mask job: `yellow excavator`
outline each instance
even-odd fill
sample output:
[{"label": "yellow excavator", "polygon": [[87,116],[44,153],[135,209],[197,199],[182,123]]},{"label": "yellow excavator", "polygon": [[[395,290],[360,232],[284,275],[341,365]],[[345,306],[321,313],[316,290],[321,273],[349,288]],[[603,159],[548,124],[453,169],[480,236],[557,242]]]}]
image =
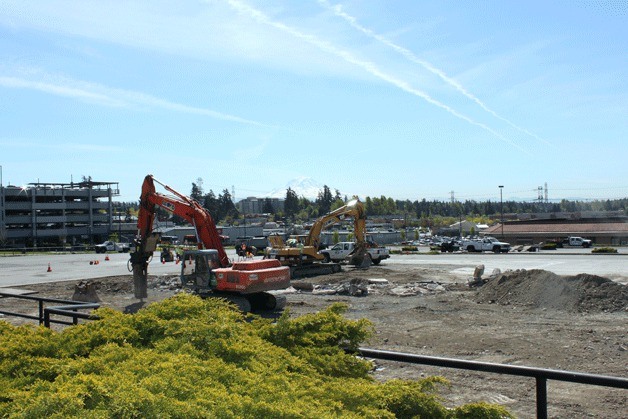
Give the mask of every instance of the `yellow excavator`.
[{"label": "yellow excavator", "polygon": [[292,278],[339,272],[342,267],[337,263],[324,263],[325,257],[319,253],[320,239],[321,232],[328,226],[339,222],[349,217],[354,218],[354,234],[356,243],[354,249],[348,258],[348,263],[361,268],[368,268],[372,263],[366,246],[366,215],[363,204],[356,198],[350,201],[345,205],[321,217],[315,221],[307,236],[299,236],[289,239],[285,243],[281,236],[269,236],[270,246],[267,250],[267,257],[279,259],[284,266],[290,266]]}]

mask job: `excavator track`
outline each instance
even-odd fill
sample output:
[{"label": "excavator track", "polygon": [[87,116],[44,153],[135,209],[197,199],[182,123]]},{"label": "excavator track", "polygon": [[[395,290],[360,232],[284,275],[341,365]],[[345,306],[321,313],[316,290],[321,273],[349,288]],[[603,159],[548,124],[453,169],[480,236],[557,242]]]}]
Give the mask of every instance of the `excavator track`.
[{"label": "excavator track", "polygon": [[291,279],[297,279],[316,276],[321,275],[333,274],[334,273],[341,272],[342,268],[340,264],[336,263],[314,263],[312,264],[306,264],[302,265],[290,266],[290,275]]},{"label": "excavator track", "polygon": [[269,311],[282,310],[286,305],[287,301],[285,296],[266,292],[259,292],[261,293],[249,294],[244,297],[250,302],[252,312]]},{"label": "excavator track", "polygon": [[277,295],[266,292],[262,292],[244,295],[240,295],[225,293],[214,292],[210,293],[198,294],[203,298],[219,298],[235,304],[239,310],[245,313],[269,312],[282,310],[285,308],[287,301],[285,295]]}]

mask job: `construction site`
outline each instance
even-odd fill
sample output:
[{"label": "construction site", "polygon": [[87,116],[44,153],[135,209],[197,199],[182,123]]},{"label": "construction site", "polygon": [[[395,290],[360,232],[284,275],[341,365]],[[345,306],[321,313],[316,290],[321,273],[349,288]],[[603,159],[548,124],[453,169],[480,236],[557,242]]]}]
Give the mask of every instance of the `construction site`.
[{"label": "construction site", "polygon": [[[104,248],[94,254],[51,255],[46,269],[32,275],[32,282],[23,285],[16,276],[28,274],[27,264],[44,264],[45,256],[17,256],[0,258],[4,274],[12,279],[0,288],[2,319],[16,325],[32,323],[39,308],[28,304],[18,296],[90,303],[89,308],[106,307],[131,315],[150,305],[186,291],[206,298],[219,297],[234,303],[241,311],[266,318],[277,318],[286,312],[293,318],[319,312],[337,303],[347,306],[346,315],[350,320],[369,319],[375,332],[363,346],[375,350],[613,377],[625,381],[628,352],[628,273],[621,267],[601,277],[592,272],[562,275],[535,266],[565,266],[571,261],[585,260],[584,266],[600,266],[602,259],[592,260],[584,251],[556,256],[548,254],[542,263],[523,253],[506,255],[496,251],[474,255],[470,252],[440,253],[426,246],[413,253],[401,246],[381,246],[368,242],[365,225],[366,217],[362,203],[356,198],[316,220],[307,235],[269,238],[270,246],[258,255],[255,249],[243,242],[241,247],[226,248],[210,214],[194,200],[147,176],[144,180],[137,223],[138,233],[129,254]],[[455,405],[479,400],[503,406],[518,417],[534,417],[539,385],[529,378],[374,359],[372,377],[383,382],[395,379],[416,380],[430,376],[444,376],[451,385],[440,389],[443,399]],[[546,391],[548,417],[620,417],[627,400],[625,383],[616,388],[551,381]],[[175,256],[154,229],[157,206],[164,208],[195,226],[196,247],[187,247]],[[329,249],[321,249],[320,238],[323,228],[346,219],[352,221],[352,241],[341,242]],[[606,266],[624,266],[622,249]],[[168,194],[155,191],[158,183]],[[52,328],[67,327],[53,321]],[[418,253],[433,259],[416,259]]]},{"label": "construction site", "polygon": [[[483,287],[470,287],[470,265],[450,266],[437,261],[449,255],[435,256],[432,265],[403,263],[410,255],[396,254],[389,260],[367,269],[345,266],[339,272],[291,281],[280,293],[286,300],[285,309],[293,317],[320,311],[335,303],[347,304],[346,317],[353,319],[367,318],[374,323],[375,334],[364,347],[407,353],[620,377],[625,377],[628,357],[628,293],[626,272],[604,277],[588,274],[566,276],[539,269],[497,270],[485,273]],[[535,417],[535,381],[527,378],[376,360],[373,375],[377,380],[404,379],[414,380],[434,375],[445,377],[452,385],[441,390],[443,397],[453,403],[481,400],[502,405],[518,417]],[[76,298],[78,284],[90,283],[101,307],[109,307],[127,313],[132,313],[184,291],[179,275],[163,273],[147,275],[146,298],[135,299],[133,274],[107,276],[109,264],[127,257],[121,253],[98,257],[103,261],[89,269],[100,270],[97,278],[34,284],[17,288],[51,298],[68,299]],[[548,417],[623,417],[628,394],[622,389],[550,381],[548,388]],[[17,299],[5,298],[0,301],[2,311],[36,312],[36,307]],[[32,257],[0,259],[1,264],[27,263]],[[28,320],[5,315],[2,320],[24,325]],[[177,271],[176,261],[155,265]],[[282,311],[271,311],[261,316],[278,316]],[[509,261],[501,261],[502,266],[508,266]]]}]

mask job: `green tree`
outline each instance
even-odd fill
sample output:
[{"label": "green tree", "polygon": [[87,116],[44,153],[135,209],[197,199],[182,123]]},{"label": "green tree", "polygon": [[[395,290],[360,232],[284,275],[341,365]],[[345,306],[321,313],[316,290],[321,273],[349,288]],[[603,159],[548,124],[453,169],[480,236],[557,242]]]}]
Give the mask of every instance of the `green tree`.
[{"label": "green tree", "polygon": [[284,206],[284,210],[286,217],[294,218],[299,211],[300,207],[299,199],[295,192],[289,187],[286,191],[286,196]]},{"label": "green tree", "polygon": [[198,177],[196,183],[192,182],[192,187],[190,195],[191,198],[201,203],[203,202],[203,182],[202,178]]},{"label": "green tree", "polygon": [[272,200],[270,198],[266,198],[264,202],[263,213],[270,214],[274,214],[275,212],[275,210],[272,204]]},{"label": "green tree", "polygon": [[332,203],[334,198],[331,193],[330,188],[326,185],[324,185],[323,190],[319,192],[316,202],[318,209],[318,216],[322,216],[330,212]]},{"label": "green tree", "polygon": [[231,195],[228,189],[224,189],[222,193],[218,197],[218,202],[219,212],[215,219],[216,220],[221,220],[228,216],[232,218],[238,218],[239,214],[232,200]]},{"label": "green tree", "polygon": [[203,201],[203,205],[208,211],[212,217],[216,217],[220,210],[219,209],[220,204],[213,191],[213,190],[209,189],[211,190],[204,196]]},{"label": "green tree", "polygon": [[331,206],[330,211],[333,211],[344,206],[346,203],[344,200],[340,199],[335,199]]}]

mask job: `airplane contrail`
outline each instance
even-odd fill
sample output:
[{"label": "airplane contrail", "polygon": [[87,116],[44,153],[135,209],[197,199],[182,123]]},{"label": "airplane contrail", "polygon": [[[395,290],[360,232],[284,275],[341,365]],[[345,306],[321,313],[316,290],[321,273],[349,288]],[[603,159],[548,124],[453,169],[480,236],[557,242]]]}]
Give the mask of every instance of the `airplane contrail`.
[{"label": "airplane contrail", "polygon": [[227,3],[238,12],[247,14],[260,23],[266,24],[302,40],[324,51],[328,52],[341,58],[348,63],[353,64],[363,69],[372,75],[397,87],[406,92],[421,98],[430,103],[471,124],[479,127],[489,132],[498,138],[525,153],[531,155],[531,153],[512,141],[503,136],[483,123],[478,122],[433,98],[423,91],[413,88],[406,82],[397,79],[381,71],[374,63],[361,60],[355,57],[348,52],[340,49],[325,41],[321,40],[314,36],[302,32],[285,24],[271,20],[268,16],[261,11],[254,8],[237,0],[228,0]]},{"label": "airplane contrail", "polygon": [[317,0],[318,3],[344,20],[351,26],[366,35],[391,48],[412,62],[419,65],[438,77],[463,95],[474,102],[485,111],[506,123],[517,130],[552,146],[553,144],[533,133],[517,125],[493,111],[477,97],[468,91],[458,82],[454,79],[450,77],[443,71],[435,67],[430,63],[419,58],[409,50],[394,43],[386,38],[359,24],[356,18],[344,12],[341,5],[331,5],[327,0]]}]

